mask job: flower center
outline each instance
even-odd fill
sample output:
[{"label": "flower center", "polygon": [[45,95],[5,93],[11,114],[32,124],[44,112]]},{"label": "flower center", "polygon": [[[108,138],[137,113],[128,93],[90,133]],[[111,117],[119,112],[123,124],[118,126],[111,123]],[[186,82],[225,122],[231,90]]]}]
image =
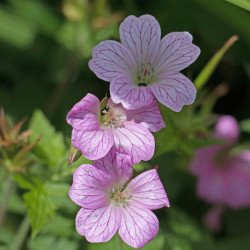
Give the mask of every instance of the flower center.
[{"label": "flower center", "polygon": [[122,126],[122,121],[126,120],[124,118],[123,120],[124,113],[123,115],[121,111],[120,113],[118,109],[114,110],[113,106],[105,106],[105,107],[101,109],[100,114],[99,121],[100,119],[100,124],[105,128],[113,129]]},{"label": "flower center", "polygon": [[151,84],[153,76],[154,71],[154,67],[149,63],[146,65],[145,65],[142,63],[140,68],[138,69],[136,73],[137,73],[137,78],[136,80],[137,86],[142,87],[146,87]]},{"label": "flower center", "polygon": [[132,198],[131,195],[128,195],[123,185],[119,187],[114,187],[111,189],[110,196],[110,201],[114,204],[112,205],[119,206],[123,206],[123,207],[127,205],[129,200]]}]

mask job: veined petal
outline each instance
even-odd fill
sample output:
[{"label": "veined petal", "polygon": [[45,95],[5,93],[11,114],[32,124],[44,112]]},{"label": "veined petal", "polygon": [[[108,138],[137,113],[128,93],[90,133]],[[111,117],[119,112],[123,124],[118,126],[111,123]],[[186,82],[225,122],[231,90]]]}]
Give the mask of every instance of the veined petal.
[{"label": "veined petal", "polygon": [[74,106],[68,113],[66,118],[69,125],[70,124],[74,129],[81,130],[86,130],[91,131],[99,129],[98,112],[100,108],[100,103],[99,99],[95,96],[91,94],[87,94],[83,99],[76,104]]},{"label": "veined petal", "polygon": [[164,37],[161,41],[159,50],[156,58],[153,64],[155,67],[155,72],[160,73],[173,71],[174,72],[178,72],[182,70],[191,64],[196,60],[200,53],[200,49],[196,45],[192,44],[192,35],[187,32],[172,32]]},{"label": "veined petal", "polygon": [[87,159],[94,160],[98,159],[105,156],[113,145],[114,141],[112,131],[100,128],[99,130],[95,131],[82,131],[74,129],[73,128],[72,135],[72,139],[71,137],[72,144],[74,147],[82,151],[82,153]]},{"label": "veined petal", "polygon": [[115,41],[108,40],[100,43],[93,49],[92,54],[93,58],[89,62],[89,66],[92,71],[101,79],[107,81],[111,81],[120,74],[127,74],[129,75],[132,70],[136,67],[136,63],[130,51],[126,47],[119,43]]},{"label": "veined petal", "polygon": [[169,207],[170,206],[168,198],[157,172],[155,169],[151,169],[153,170],[146,171],[136,177],[130,182],[126,188],[126,189],[132,197],[132,201],[130,202],[134,201],[139,203],[144,207],[152,210],[153,209],[157,209],[161,208],[165,206]]},{"label": "veined petal", "polygon": [[108,154],[104,157],[100,159],[93,162],[93,166],[108,174],[110,177],[112,184],[120,184],[122,185],[126,183],[130,178],[132,174],[132,166],[131,157],[127,155],[119,153],[112,149],[111,149]]},{"label": "veined petal", "polygon": [[196,95],[196,89],[192,82],[186,77],[183,74],[179,73],[165,73],[167,74],[162,74],[159,78],[157,82],[150,86],[150,87],[158,100],[161,103],[174,111],[178,112],[182,110],[183,105],[189,105],[193,103],[195,99]]},{"label": "veined petal", "polygon": [[123,107],[127,109],[135,109],[148,105],[153,101],[153,97],[151,89],[148,87],[137,87],[128,76],[122,75],[116,78],[111,82],[110,87],[110,91],[111,97],[114,103],[122,103]]},{"label": "veined petal", "polygon": [[121,153],[128,154],[131,158],[133,164],[137,164],[142,160],[147,161],[151,159],[153,155],[155,147],[155,143],[154,138],[150,131],[141,124],[137,124],[131,121],[124,122],[122,127],[119,127],[113,130],[114,138],[114,147],[117,151]]},{"label": "veined petal", "polygon": [[147,243],[154,239],[157,234],[159,227],[159,222],[157,218],[153,212],[148,209],[143,208],[139,206],[126,205],[126,207],[121,209],[122,215],[121,221],[121,225],[119,230],[119,234],[124,242],[131,246],[135,248],[141,248]]},{"label": "veined petal", "polygon": [[165,127],[165,124],[162,117],[156,100],[153,100],[150,104],[142,107],[138,109],[132,110],[126,110],[127,118],[128,120],[132,120],[143,125],[148,128],[151,132],[156,132]]},{"label": "veined petal", "polygon": [[105,242],[110,240],[114,235],[117,231],[120,226],[121,214],[120,209],[116,207],[111,205],[106,206],[93,210],[81,208],[76,217],[76,229],[80,235],[85,235],[86,239],[90,242]]},{"label": "veined petal", "polygon": [[142,64],[152,63],[156,56],[159,48],[161,35],[161,30],[158,22],[153,16],[149,15],[143,15],[138,18],[134,16],[129,16],[121,23],[120,28],[120,36],[122,44],[128,48],[132,53],[139,66]]},{"label": "veined petal", "polygon": [[78,205],[85,208],[90,209],[94,209],[102,207],[108,204],[108,195],[106,186],[110,180],[109,175],[99,170],[93,166],[89,164],[82,165],[75,171],[73,179],[73,183],[69,191],[69,195],[72,201]]}]

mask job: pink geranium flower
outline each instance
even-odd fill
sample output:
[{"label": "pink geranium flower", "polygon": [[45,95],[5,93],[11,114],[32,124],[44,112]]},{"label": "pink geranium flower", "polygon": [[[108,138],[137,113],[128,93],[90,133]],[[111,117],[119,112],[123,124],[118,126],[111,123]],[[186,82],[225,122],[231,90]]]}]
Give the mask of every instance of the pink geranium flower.
[{"label": "pink geranium flower", "polygon": [[223,204],[236,209],[250,205],[250,150],[246,150],[236,154],[232,154],[231,150],[239,135],[239,130],[237,122],[232,116],[223,116],[218,121],[214,136],[219,139],[224,139],[226,143],[222,145],[217,145],[203,148],[196,151],[194,160],[191,165],[191,171],[198,177],[197,190],[198,196],[210,203],[215,204]]},{"label": "pink geranium flower", "polygon": [[131,177],[132,173],[131,161],[129,156],[118,153],[112,150],[107,156],[94,162],[93,165],[86,164],[79,167],[74,174],[73,183],[69,192],[70,198],[77,204],[82,207],[76,217],[76,229],[80,235],[84,235],[89,242],[105,242],[110,240],[118,230],[121,239],[129,245],[136,248],[141,248],[155,237],[158,231],[159,225],[158,219],[151,210],[161,208],[165,206],[169,207],[169,202],[163,186],[155,169],[144,172],[128,182]]},{"label": "pink geranium flower", "polygon": [[179,72],[188,66],[196,60],[200,53],[200,49],[192,43],[192,36],[187,32],[173,32],[167,35],[161,40],[161,30],[158,22],[152,15],[144,15],[138,18],[134,16],[127,17],[120,25],[120,35],[121,43],[109,40],[101,42],[93,49],[92,53],[93,59],[90,60],[89,65],[90,69],[100,78],[106,81],[111,82],[110,87],[110,91],[112,99],[115,103],[121,103],[127,109],[136,109],[142,107],[151,103],[155,97],[164,105],[175,111],[180,111],[183,105],[188,105],[194,102],[196,94],[196,89],[193,84],[189,79]]},{"label": "pink geranium flower", "polygon": [[137,164],[142,160],[146,161],[151,159],[153,155],[155,147],[154,138],[150,131],[154,132],[166,126],[163,121],[156,101],[155,100],[148,105],[139,109],[129,111],[124,109],[121,104],[114,104],[111,99],[105,98],[101,104],[97,97],[91,94],[87,94],[82,100],[75,105],[67,115],[67,122],[73,127],[72,136],[72,145],[83,152],[81,153],[87,158],[91,160],[95,160],[105,156],[110,150],[112,148],[119,152],[130,155],[132,159],[133,164]]}]

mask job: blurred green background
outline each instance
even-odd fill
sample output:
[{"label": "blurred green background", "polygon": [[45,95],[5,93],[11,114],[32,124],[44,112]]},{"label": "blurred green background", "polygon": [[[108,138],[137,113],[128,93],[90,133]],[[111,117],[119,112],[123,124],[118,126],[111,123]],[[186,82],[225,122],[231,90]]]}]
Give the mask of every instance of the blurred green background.
[{"label": "blurred green background", "polygon": [[[56,201],[56,207],[53,219],[47,219],[39,234],[33,239],[29,236],[24,238],[22,249],[36,250],[44,249],[48,250],[101,249],[105,247],[115,249],[115,239],[105,244],[88,244],[74,229],[74,218],[78,208],[67,196],[67,189],[71,182],[74,170],[78,163],[72,169],[66,166],[67,152],[71,129],[66,123],[65,118],[67,113],[75,103],[88,93],[92,93],[102,99],[109,90],[109,84],[97,78],[88,67],[92,49],[100,41],[110,39],[119,40],[119,24],[127,15],[153,14],[159,22],[162,29],[162,36],[173,31],[188,31],[193,35],[195,44],[201,48],[201,54],[195,63],[182,72],[193,80],[210,59],[232,35],[238,35],[239,39],[226,54],[205,86],[204,96],[208,95],[223,82],[227,87],[227,93],[217,100],[212,112],[220,114],[231,114],[241,121],[250,117],[250,27],[249,0],[243,0],[244,6],[237,6],[237,1],[213,0],[122,0],[10,0],[1,0],[0,5],[0,103],[8,117],[14,123],[26,116],[33,119],[28,127],[35,131],[34,140],[38,137],[37,126],[43,126],[44,131],[50,131],[51,140],[56,139],[62,148],[58,150],[47,142],[52,152],[37,153],[36,157],[49,157],[47,162],[41,161],[39,167],[45,165],[49,167],[53,181],[57,181],[58,168],[63,168],[67,173],[62,178],[64,184],[62,194]],[[159,164],[159,174],[166,188],[172,208],[155,211],[160,221],[160,232],[156,239],[144,249],[169,249],[174,250],[209,249],[250,249],[250,210],[226,211],[222,231],[218,234],[213,234],[202,224],[202,217],[210,206],[195,197],[195,179],[188,173],[187,168],[190,156],[172,147],[169,151],[159,154],[145,167],[150,167]],[[8,249],[19,227],[26,210],[22,202],[23,190],[15,186],[9,205],[5,226],[0,233],[0,249]],[[1,170],[0,190],[2,194],[7,182],[3,170]],[[58,161],[54,158],[56,170],[51,170],[49,164],[53,165],[53,150],[57,151]],[[38,111],[32,116],[33,112],[38,109],[42,110],[46,118]],[[243,133],[242,140],[246,140],[250,137]],[[53,127],[63,133],[57,135]],[[43,150],[47,145],[42,145],[39,150]],[[41,174],[46,180],[46,173]],[[174,115],[178,120],[178,113]],[[130,249],[126,245],[123,249]]]}]

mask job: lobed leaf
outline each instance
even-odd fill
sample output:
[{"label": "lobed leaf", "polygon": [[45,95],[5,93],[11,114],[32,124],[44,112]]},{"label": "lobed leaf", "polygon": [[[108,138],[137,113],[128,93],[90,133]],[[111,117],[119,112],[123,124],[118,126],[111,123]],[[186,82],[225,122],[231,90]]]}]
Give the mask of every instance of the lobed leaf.
[{"label": "lobed leaf", "polygon": [[36,146],[34,150],[35,155],[39,158],[41,162],[48,165],[49,167],[53,167],[57,165],[66,154],[66,148],[63,135],[61,132],[56,132],[55,128],[51,125],[49,121],[40,110],[36,110],[33,115],[28,128],[32,131],[32,135],[30,136],[31,142],[41,136],[42,138],[40,142]]}]

